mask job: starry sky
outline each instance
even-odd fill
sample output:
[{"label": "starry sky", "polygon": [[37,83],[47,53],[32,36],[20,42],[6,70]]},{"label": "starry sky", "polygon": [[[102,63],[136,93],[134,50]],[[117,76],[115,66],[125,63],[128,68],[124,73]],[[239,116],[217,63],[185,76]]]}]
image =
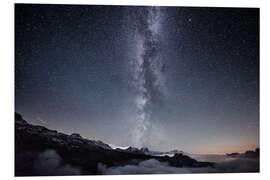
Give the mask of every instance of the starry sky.
[{"label": "starry sky", "polygon": [[22,114],[25,119],[34,124],[38,124],[70,134],[76,132],[89,139],[101,140],[106,143],[123,147],[130,146],[141,147],[146,146],[153,150],[162,151],[177,149],[192,153],[226,153],[253,149],[259,146],[259,8],[210,8],[188,7],[124,6],[59,5],[15,4],[15,111]]}]

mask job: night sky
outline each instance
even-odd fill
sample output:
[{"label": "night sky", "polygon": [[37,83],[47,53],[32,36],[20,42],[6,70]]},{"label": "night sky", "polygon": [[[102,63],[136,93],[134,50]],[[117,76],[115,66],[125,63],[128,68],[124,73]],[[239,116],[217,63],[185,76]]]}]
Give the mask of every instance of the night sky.
[{"label": "night sky", "polygon": [[121,147],[132,146],[141,147],[146,146],[153,150],[165,151],[177,149],[192,153],[223,153],[253,149],[259,145],[259,8],[209,8],[114,6],[44,5],[15,4],[15,111],[22,114],[29,122],[70,134],[76,132],[89,139],[101,140],[106,143]]}]

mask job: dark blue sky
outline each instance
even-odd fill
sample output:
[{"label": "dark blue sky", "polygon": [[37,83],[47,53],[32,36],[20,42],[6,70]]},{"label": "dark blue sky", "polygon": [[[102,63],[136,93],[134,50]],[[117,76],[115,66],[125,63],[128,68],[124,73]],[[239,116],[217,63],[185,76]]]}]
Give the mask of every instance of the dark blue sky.
[{"label": "dark blue sky", "polygon": [[76,132],[87,138],[101,140],[107,143],[119,146],[146,146],[154,150],[165,150],[178,149],[195,153],[220,153],[252,149],[259,145],[259,9],[233,8],[210,8],[107,6],[31,5],[16,4],[15,9],[15,110],[23,115],[25,119],[34,124],[39,124],[68,133]]}]

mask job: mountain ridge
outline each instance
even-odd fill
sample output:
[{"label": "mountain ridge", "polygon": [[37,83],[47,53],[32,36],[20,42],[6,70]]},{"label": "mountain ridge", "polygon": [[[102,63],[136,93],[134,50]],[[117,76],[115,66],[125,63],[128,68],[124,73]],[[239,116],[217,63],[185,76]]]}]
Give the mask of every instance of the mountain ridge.
[{"label": "mountain ridge", "polygon": [[[69,135],[37,125],[33,125],[24,120],[20,114],[15,113],[15,176],[30,176],[41,175],[40,172],[35,169],[36,163],[42,153],[48,150],[54,150],[61,158],[61,164],[67,164],[79,168],[82,175],[99,174],[98,165],[100,163],[104,164],[109,167],[117,165],[124,165],[136,162],[138,163],[144,160],[155,159],[161,162],[166,162],[170,165],[176,167],[203,167],[214,166],[214,163],[208,162],[200,162],[180,153],[175,154],[173,157],[166,156],[155,156],[148,154],[140,153],[149,151],[148,148],[141,148],[141,149],[129,147],[130,152],[126,150],[113,150],[108,144],[98,141],[90,140],[82,137],[76,133]],[[61,175],[66,175],[62,173]],[[135,152],[131,151],[135,150]]]}]

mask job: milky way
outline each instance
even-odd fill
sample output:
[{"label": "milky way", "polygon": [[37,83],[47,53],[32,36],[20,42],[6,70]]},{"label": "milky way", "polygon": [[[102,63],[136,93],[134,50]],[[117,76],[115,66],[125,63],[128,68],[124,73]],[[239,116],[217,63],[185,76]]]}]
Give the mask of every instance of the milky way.
[{"label": "milky way", "polygon": [[69,134],[76,132],[87,138],[100,140],[118,146],[146,146],[153,150],[165,151],[177,149],[189,152],[217,153],[253,149],[257,147],[259,142],[259,10],[255,8],[217,8],[118,6],[56,5],[16,4],[15,9],[15,110],[31,123],[41,125]]},{"label": "milky way", "polygon": [[162,73],[162,69],[165,65],[161,58],[159,54],[160,42],[159,38],[160,34],[161,25],[162,17],[162,13],[158,7],[150,7],[146,8],[142,8],[135,12],[136,13],[134,17],[136,25],[136,58],[132,62],[134,70],[134,87],[136,90],[135,105],[136,103],[137,113],[135,119],[136,123],[136,127],[134,129],[133,139],[135,144],[139,146],[147,145],[147,134],[152,125],[151,120],[151,108],[147,108],[152,102],[152,91],[156,90],[160,92],[158,93],[164,94],[164,78]]}]

